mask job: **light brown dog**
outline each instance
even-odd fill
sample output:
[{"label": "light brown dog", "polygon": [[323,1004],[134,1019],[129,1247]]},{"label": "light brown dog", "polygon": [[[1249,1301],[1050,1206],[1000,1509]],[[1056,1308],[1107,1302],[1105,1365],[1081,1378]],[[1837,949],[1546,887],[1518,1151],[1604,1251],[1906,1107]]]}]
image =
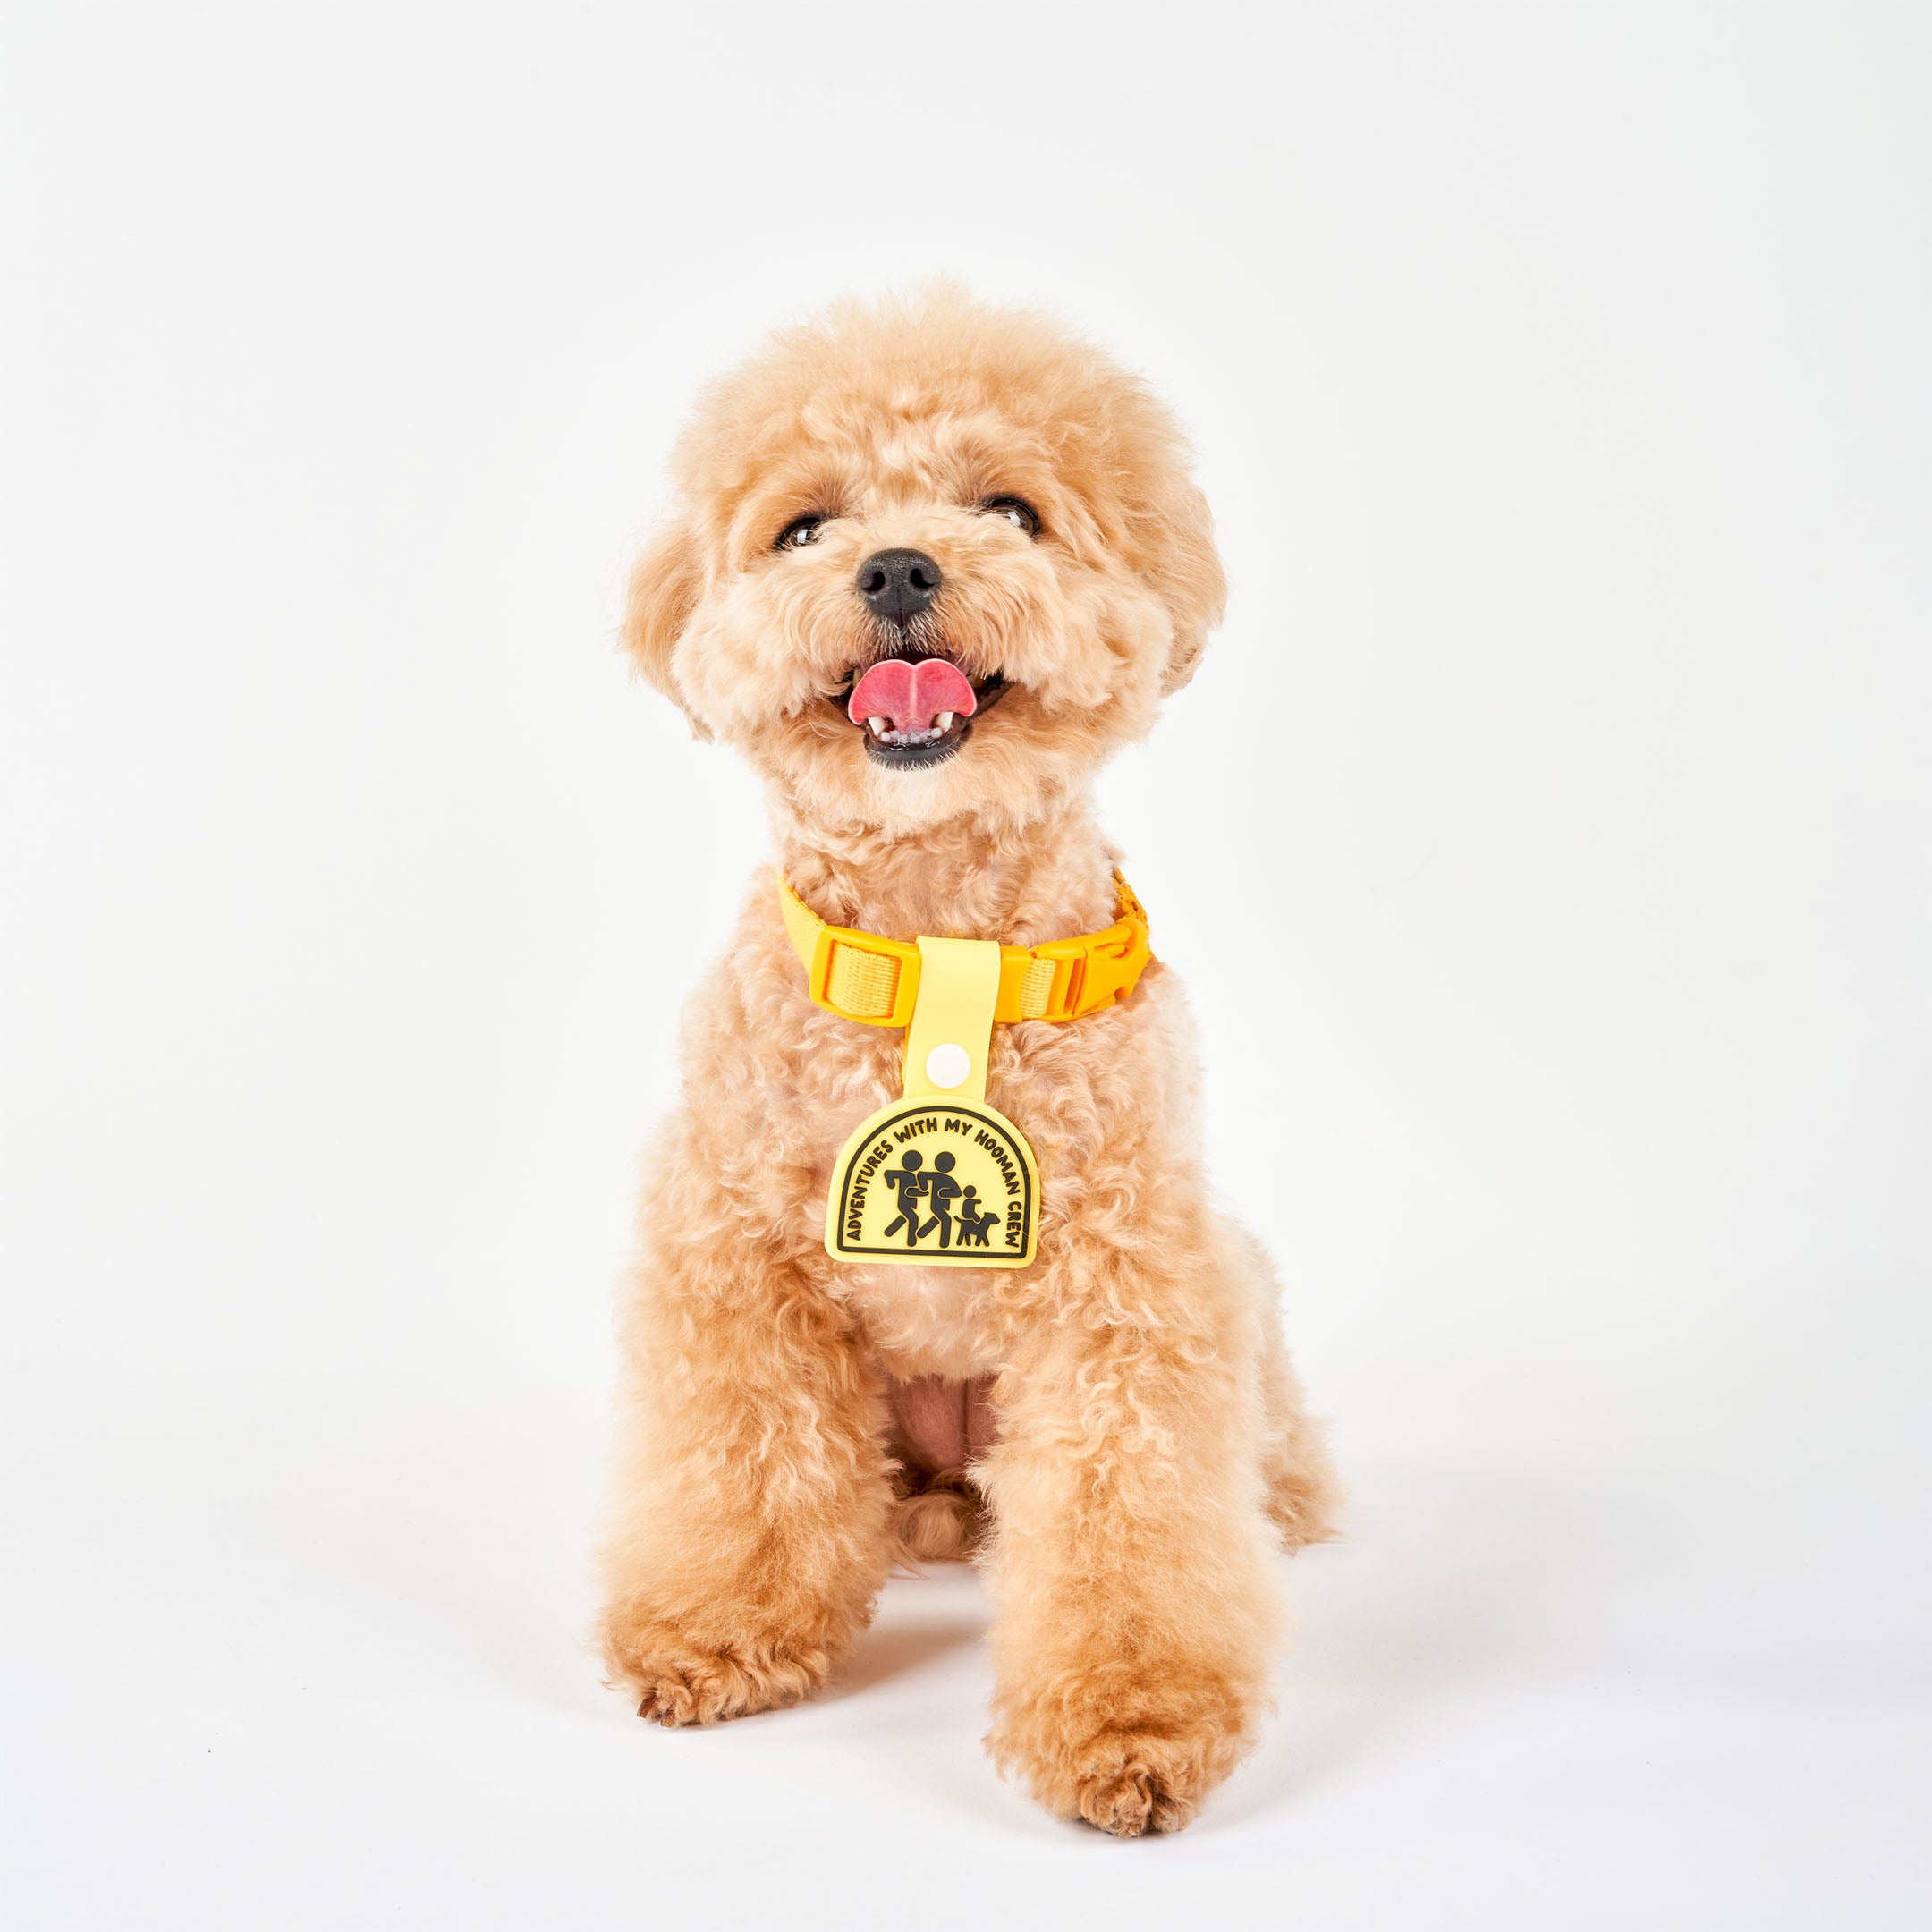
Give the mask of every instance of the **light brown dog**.
[{"label": "light brown dog", "polygon": [[[1018,1271],[833,1263],[820,1242],[829,1173],[847,1133],[899,1091],[902,1036],[815,1006],[766,871],[685,1017],[683,1107],[652,1147],[636,1264],[625,1290],[620,1455],[602,1635],[612,1675],[663,1724],[709,1723],[809,1697],[852,1641],[894,1561],[978,1553],[996,1601],[995,1758],[1055,1811],[1124,1835],[1180,1827],[1252,1741],[1282,1631],[1275,1552],[1328,1534],[1336,1490],[1281,1343],[1275,1282],[1256,1242],[1208,1207],[1196,1138],[1196,1058],[1180,985],[1156,962],[1119,1003],[1075,1021],[995,1027],[987,1097],[1032,1140],[1045,1196],[1038,1259]],[[634,573],[625,640],[644,674],[704,734],[736,744],[764,779],[780,870],[820,918],[880,936],[975,937],[1023,946],[1099,930],[1116,919],[1114,862],[1089,802],[1093,773],[1191,674],[1224,598],[1208,511],[1170,413],[1111,360],[1033,316],[988,309],[945,287],[910,301],[846,307],[784,335],[707,395],[676,451],[674,512]],[[846,708],[859,674],[885,659],[945,659],[973,684],[975,712],[856,724]]]}]

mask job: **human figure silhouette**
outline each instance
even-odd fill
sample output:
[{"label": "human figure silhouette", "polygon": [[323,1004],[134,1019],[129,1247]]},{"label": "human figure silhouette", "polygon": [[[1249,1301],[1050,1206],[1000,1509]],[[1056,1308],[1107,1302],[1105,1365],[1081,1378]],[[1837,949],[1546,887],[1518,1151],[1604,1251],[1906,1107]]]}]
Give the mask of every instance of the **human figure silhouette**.
[{"label": "human figure silhouette", "polygon": [[941,1152],[935,1158],[935,1173],[928,1178],[926,1191],[935,1213],[918,1231],[921,1238],[937,1229],[941,1249],[949,1247],[952,1230],[952,1202],[961,1195],[961,1185],[952,1175],[956,1158],[951,1152]]},{"label": "human figure silhouette", "polygon": [[919,1236],[919,1196],[927,1191],[934,1177],[921,1173],[923,1156],[915,1149],[905,1154],[902,1169],[886,1171],[880,1178],[895,1191],[900,1213],[884,1230],[884,1238],[890,1238],[902,1225],[906,1229],[905,1244],[910,1248],[915,1246]]},{"label": "human figure silhouette", "polygon": [[967,1185],[957,1212],[961,1246],[989,1247],[989,1232],[998,1220],[997,1214],[978,1212],[976,1186]]}]

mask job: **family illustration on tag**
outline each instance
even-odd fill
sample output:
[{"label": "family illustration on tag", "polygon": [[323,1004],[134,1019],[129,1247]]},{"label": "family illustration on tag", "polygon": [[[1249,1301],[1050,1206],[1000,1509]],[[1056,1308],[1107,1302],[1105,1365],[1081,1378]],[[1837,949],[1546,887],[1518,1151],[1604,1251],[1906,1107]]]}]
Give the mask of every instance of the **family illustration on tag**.
[{"label": "family illustration on tag", "polygon": [[[940,1249],[952,1247],[956,1228],[959,1247],[989,1246],[989,1232],[1000,1217],[990,1212],[979,1212],[976,1186],[962,1186],[953,1176],[956,1157],[949,1151],[936,1155],[931,1170],[925,1169],[922,1153],[912,1149],[904,1155],[902,1167],[886,1170],[880,1178],[894,1191],[900,1212],[882,1231],[887,1240],[903,1229],[906,1247],[912,1248],[936,1231]],[[931,1217],[921,1219],[923,1208],[930,1207]]]}]

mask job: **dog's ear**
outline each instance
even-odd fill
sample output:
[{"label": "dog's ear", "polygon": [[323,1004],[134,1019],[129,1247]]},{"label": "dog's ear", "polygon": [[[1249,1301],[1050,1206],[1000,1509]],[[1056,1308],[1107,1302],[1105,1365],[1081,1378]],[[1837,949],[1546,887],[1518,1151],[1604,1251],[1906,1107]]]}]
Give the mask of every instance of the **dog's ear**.
[{"label": "dog's ear", "polygon": [[703,591],[702,572],[696,546],[682,521],[674,520],[657,532],[640,556],[630,580],[622,642],[637,667],[649,682],[682,709],[699,738],[711,735],[691,715],[672,672],[673,653]]},{"label": "dog's ear", "polygon": [[1178,691],[1191,680],[1211,631],[1223,616],[1226,597],[1225,578],[1214,540],[1211,516],[1205,496],[1190,480],[1176,489],[1164,508],[1152,575],[1173,620],[1174,637],[1163,683],[1164,695]]}]

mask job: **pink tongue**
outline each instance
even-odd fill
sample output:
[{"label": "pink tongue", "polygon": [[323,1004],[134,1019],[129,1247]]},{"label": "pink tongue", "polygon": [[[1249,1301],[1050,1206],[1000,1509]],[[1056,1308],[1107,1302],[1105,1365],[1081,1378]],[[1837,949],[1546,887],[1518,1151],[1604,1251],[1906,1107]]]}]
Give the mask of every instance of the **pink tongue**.
[{"label": "pink tongue", "polygon": [[911,663],[896,658],[876,663],[860,677],[847,707],[852,723],[863,724],[873,716],[888,717],[897,731],[917,731],[929,728],[939,712],[949,711],[962,718],[975,711],[977,699],[970,682],[954,665],[937,658]]}]

